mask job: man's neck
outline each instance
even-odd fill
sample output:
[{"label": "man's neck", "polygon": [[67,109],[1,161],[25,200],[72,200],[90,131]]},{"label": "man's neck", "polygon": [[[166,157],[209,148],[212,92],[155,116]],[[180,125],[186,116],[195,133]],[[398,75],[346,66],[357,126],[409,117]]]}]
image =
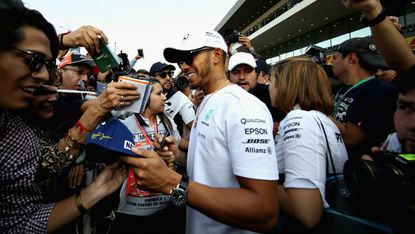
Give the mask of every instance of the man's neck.
[{"label": "man's neck", "polygon": [[205,94],[205,95],[210,94],[217,91],[222,88],[229,84],[229,81],[225,73],[216,75],[213,76],[212,74],[211,78],[205,86],[205,87],[202,88]]},{"label": "man's neck", "polygon": [[345,85],[352,85],[356,84],[362,80],[363,80],[373,75],[369,72],[362,70],[363,71],[353,73],[349,73],[342,79],[341,79]]}]

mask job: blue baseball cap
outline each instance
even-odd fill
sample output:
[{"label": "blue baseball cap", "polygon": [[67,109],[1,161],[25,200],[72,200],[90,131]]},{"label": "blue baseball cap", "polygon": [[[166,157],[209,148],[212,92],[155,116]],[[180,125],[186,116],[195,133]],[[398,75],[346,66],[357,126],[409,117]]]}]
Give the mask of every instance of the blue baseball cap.
[{"label": "blue baseball cap", "polygon": [[[93,148],[98,148],[103,151],[115,153],[121,155],[128,155],[136,157],[140,156],[131,151],[131,147],[134,146],[134,141],[132,132],[118,119],[115,119],[108,122],[103,123],[97,128],[95,130],[88,134],[86,141],[87,150],[92,147]],[[99,155],[95,155],[94,158],[100,157]],[[99,152],[94,152],[95,154],[99,154]]]}]

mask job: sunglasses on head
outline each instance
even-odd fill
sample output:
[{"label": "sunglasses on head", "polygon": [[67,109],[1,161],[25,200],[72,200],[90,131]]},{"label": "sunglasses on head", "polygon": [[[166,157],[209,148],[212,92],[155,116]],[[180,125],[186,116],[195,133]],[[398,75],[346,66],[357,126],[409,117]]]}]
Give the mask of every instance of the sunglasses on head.
[{"label": "sunglasses on head", "polygon": [[49,73],[53,73],[56,69],[56,65],[54,61],[55,60],[46,60],[44,55],[38,52],[32,51],[28,51],[22,50],[15,47],[10,47],[13,49],[23,54],[30,56],[30,59],[28,59],[28,66],[31,72],[37,72],[41,69],[43,65],[45,65],[47,70]]},{"label": "sunglasses on head", "polygon": [[164,78],[168,77],[166,76],[168,75],[172,78],[174,74],[174,72],[172,71],[168,71],[166,72],[159,72],[155,74],[157,74],[164,79]]},{"label": "sunglasses on head", "polygon": [[188,52],[188,53],[178,60],[178,65],[181,66],[185,63],[190,66],[192,65],[194,56],[195,56],[199,53],[203,51],[213,50],[216,48],[202,48],[194,50]]}]

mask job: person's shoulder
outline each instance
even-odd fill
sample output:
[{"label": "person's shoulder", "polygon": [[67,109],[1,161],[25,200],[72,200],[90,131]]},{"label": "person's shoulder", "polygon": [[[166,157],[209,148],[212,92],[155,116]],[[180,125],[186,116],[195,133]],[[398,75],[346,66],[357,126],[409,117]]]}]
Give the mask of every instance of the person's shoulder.
[{"label": "person's shoulder", "polygon": [[224,93],[228,95],[230,101],[235,100],[233,101],[244,102],[250,102],[259,103],[263,104],[258,98],[249,92],[248,92],[242,88],[235,84],[231,84],[233,85],[230,85],[226,88]]},{"label": "person's shoulder", "polygon": [[303,110],[299,109],[294,109],[287,113],[286,117],[282,120],[285,122],[290,122],[294,121],[303,122],[314,121],[315,117],[316,119],[316,115],[314,112],[310,111]]},{"label": "person's shoulder", "polygon": [[380,92],[398,92],[398,88],[393,85],[383,80],[377,78],[373,78],[370,82],[367,83],[373,88]]},{"label": "person's shoulder", "polygon": [[186,102],[190,101],[191,103],[191,101],[185,94],[180,91],[176,91],[171,97],[167,99],[167,101],[176,102]]}]

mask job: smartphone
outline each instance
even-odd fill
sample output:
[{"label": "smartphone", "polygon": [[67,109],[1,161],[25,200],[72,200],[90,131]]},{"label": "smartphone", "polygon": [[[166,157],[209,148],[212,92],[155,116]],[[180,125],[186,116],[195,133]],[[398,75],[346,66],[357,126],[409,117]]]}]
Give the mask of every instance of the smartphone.
[{"label": "smartphone", "polygon": [[160,142],[160,147],[163,148],[167,143],[166,138],[171,135],[170,131],[168,131],[163,137],[161,143]]},{"label": "smartphone", "polygon": [[144,56],[143,49],[137,49],[138,54],[139,56],[144,58]]}]

